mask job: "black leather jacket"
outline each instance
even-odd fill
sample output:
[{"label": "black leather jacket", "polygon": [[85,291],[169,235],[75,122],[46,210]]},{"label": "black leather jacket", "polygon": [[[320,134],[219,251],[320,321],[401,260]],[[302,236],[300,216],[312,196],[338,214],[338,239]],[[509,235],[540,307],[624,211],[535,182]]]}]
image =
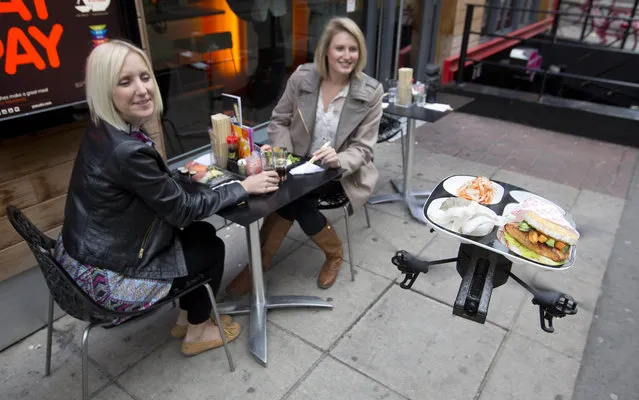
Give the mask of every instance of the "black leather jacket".
[{"label": "black leather jacket", "polygon": [[154,148],[105,123],[96,124],[90,123],[81,143],[71,177],[65,209],[65,216],[62,232],[64,245],[70,256],[83,263],[111,270],[130,277],[153,279],[169,279],[186,275],[187,271],[181,244],[177,234],[177,229],[188,225],[193,221],[205,218],[228,206],[235,205],[245,200],[249,196],[239,183],[232,183],[212,190],[206,185],[180,183],[172,177],[165,162]]}]

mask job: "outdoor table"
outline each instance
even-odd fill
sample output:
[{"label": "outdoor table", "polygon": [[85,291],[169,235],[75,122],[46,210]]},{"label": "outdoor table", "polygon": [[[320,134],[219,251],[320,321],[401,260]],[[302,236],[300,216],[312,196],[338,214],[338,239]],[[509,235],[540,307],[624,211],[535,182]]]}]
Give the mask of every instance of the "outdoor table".
[{"label": "outdoor table", "polygon": [[245,227],[249,253],[249,261],[252,274],[253,291],[249,299],[224,303],[217,306],[221,314],[243,314],[250,313],[249,340],[249,349],[258,362],[265,366],[267,365],[267,311],[271,309],[307,307],[332,308],[331,304],[321,298],[314,296],[293,295],[269,296],[265,294],[258,223],[260,219],[329,182],[339,178],[342,172],[336,169],[328,169],[322,172],[306,175],[287,175],[287,180],[281,183],[279,190],[267,195],[250,197],[245,206],[228,208],[218,212],[219,216]]},{"label": "outdoor table", "polygon": [[[377,204],[389,202],[402,201],[406,204],[414,218],[425,223],[426,223],[422,210],[423,202],[418,201],[417,197],[424,197],[429,196],[430,191],[414,191],[411,184],[414,153],[414,132],[416,120],[434,123],[454,111],[445,111],[442,112],[420,107],[415,104],[408,106],[402,106],[392,103],[384,110],[384,112],[393,115],[407,118],[406,142],[405,150],[406,156],[401,158],[405,161],[403,171],[403,180],[391,179],[391,183],[397,193],[372,196],[367,203],[372,204]],[[438,94],[437,102],[450,105],[455,110],[460,108],[474,100],[470,98],[446,93]]]}]

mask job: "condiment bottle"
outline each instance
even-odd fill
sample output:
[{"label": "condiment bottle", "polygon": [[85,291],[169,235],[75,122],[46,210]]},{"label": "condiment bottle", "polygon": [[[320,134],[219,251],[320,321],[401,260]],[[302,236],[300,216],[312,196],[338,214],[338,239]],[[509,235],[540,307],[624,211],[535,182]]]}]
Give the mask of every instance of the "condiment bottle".
[{"label": "condiment bottle", "polygon": [[243,158],[239,160],[238,160],[237,164],[238,168],[238,173],[242,176],[247,176],[247,167],[246,160],[247,159]]},{"label": "condiment bottle", "polygon": [[231,135],[226,138],[228,146],[228,159],[231,160],[237,160],[238,140],[239,139],[235,136]]},{"label": "condiment bottle", "polygon": [[437,93],[439,89],[441,79],[440,74],[440,69],[438,65],[432,64],[428,64],[425,68],[426,77],[425,81],[426,85],[426,103],[437,103]]}]

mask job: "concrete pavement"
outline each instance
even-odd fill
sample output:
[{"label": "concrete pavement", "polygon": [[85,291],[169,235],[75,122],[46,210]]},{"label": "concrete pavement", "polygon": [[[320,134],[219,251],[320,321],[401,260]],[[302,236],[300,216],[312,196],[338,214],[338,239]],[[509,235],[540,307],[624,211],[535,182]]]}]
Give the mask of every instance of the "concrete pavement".
[{"label": "concrete pavement", "polygon": [[[458,112],[416,131],[415,187],[428,189],[446,176],[457,173],[483,175],[513,183],[543,195],[572,212],[581,233],[577,262],[572,269],[562,272],[537,270],[517,265],[512,266],[527,281],[564,290],[579,302],[579,314],[555,321],[555,334],[540,331],[537,310],[530,302],[531,296],[512,281],[494,291],[486,323],[482,325],[451,315],[460,279],[453,266],[434,267],[427,275],[421,275],[410,291],[398,286],[399,273],[389,259],[400,248],[430,259],[456,256],[456,241],[434,234],[411,218],[401,204],[384,204],[370,207],[372,228],[366,228],[363,212],[353,216],[351,227],[356,279],[351,282],[346,262],[336,285],[325,292],[314,284],[323,255],[296,225],[288,236],[276,260],[277,264],[266,276],[269,294],[302,293],[327,297],[336,307],[332,310],[280,310],[269,313],[269,366],[263,369],[248,354],[246,330],[231,346],[238,369],[232,374],[221,349],[187,359],[179,353],[179,342],[168,336],[176,314],[172,308],[115,330],[95,330],[91,337],[90,388],[94,399],[311,399],[534,399],[567,400],[572,398],[581,368],[585,377],[592,375],[592,357],[607,357],[591,350],[599,341],[588,337],[589,329],[598,330],[599,310],[616,307],[617,295],[601,296],[608,303],[597,305],[608,265],[630,265],[632,258],[617,260],[625,242],[638,240],[626,224],[626,216],[639,206],[637,195],[627,196],[637,166],[637,150]],[[0,399],[72,399],[80,397],[80,338],[83,324],[67,316],[55,322],[52,377],[43,378],[45,331],[40,331],[0,353]],[[231,225],[218,231],[227,244],[225,284],[247,263],[244,229]],[[389,179],[401,172],[398,141],[377,145],[376,162],[381,174],[376,193],[390,192]],[[345,240],[343,216],[339,210],[327,213]],[[599,386],[624,400],[632,393],[604,388],[610,377],[601,376]],[[629,279],[620,294],[638,301]],[[629,314],[609,312],[625,330]],[[236,318],[246,328],[248,317]],[[602,287],[615,291],[612,281]],[[587,397],[575,394],[575,399],[612,397]],[[629,379],[619,375],[617,385]],[[635,337],[631,331],[623,330],[626,336]]]}]

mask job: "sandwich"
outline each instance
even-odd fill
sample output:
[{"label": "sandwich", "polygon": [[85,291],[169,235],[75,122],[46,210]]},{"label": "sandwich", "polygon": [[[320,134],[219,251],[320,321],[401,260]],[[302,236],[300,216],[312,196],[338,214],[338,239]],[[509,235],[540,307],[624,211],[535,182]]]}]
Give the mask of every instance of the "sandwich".
[{"label": "sandwich", "polygon": [[516,222],[505,224],[503,232],[507,247],[512,251],[529,259],[548,265],[560,265],[566,262],[570,258],[571,247],[575,245],[579,237],[579,233],[574,229],[567,226],[561,225],[543,217],[532,211],[526,211],[523,220],[517,224]]}]

